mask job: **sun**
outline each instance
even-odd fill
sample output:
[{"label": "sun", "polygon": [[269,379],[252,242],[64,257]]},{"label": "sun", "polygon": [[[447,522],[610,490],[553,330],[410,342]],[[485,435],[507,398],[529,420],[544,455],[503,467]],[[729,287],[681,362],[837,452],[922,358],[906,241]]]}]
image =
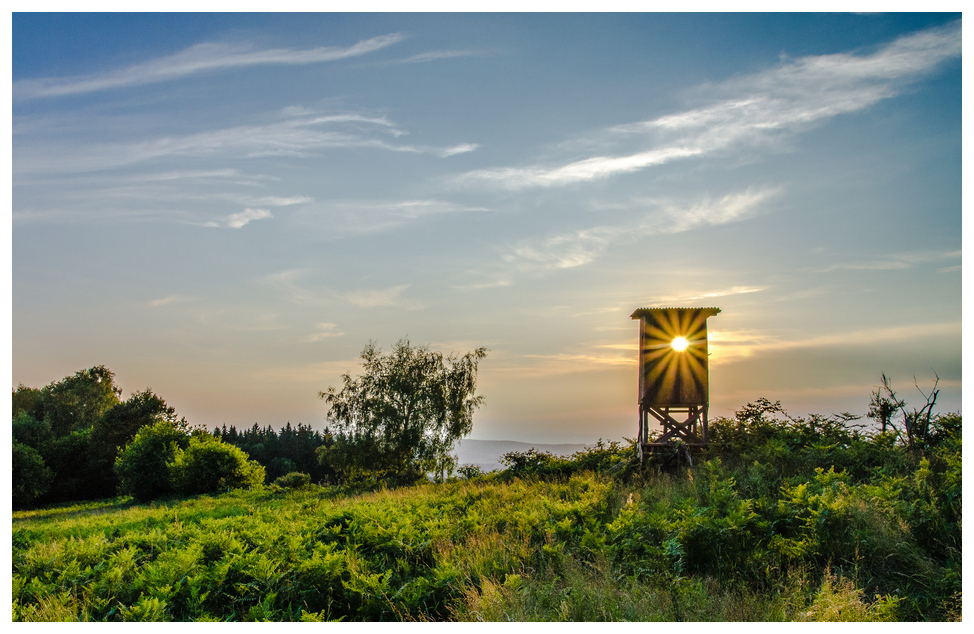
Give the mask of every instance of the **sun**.
[{"label": "sun", "polygon": [[681,336],[674,339],[671,344],[672,348],[677,351],[682,351],[686,349],[688,345],[687,339]]}]

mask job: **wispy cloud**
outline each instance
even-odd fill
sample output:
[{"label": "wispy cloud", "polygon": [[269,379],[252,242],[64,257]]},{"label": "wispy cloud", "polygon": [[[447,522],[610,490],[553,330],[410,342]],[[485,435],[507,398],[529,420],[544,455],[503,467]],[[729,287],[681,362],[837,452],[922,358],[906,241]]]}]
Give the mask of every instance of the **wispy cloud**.
[{"label": "wispy cloud", "polygon": [[455,155],[475,151],[480,145],[476,143],[464,143],[440,150],[437,153],[444,158]]},{"label": "wispy cloud", "polygon": [[860,111],[900,93],[905,86],[932,72],[945,60],[959,58],[961,54],[961,24],[959,20],[951,24],[901,37],[871,54],[848,53],[807,57],[783,61],[775,68],[702,89],[712,95],[709,105],[641,122],[617,126],[602,131],[597,139],[588,141],[587,145],[608,147],[637,144],[641,149],[622,154],[595,156],[558,165],[534,165],[475,170],[459,176],[458,182],[464,184],[480,183],[510,189],[559,186],[601,179],[679,160],[710,155],[738,148],[772,147],[788,135],[798,133],[838,115]]},{"label": "wispy cloud", "polygon": [[650,166],[663,164],[678,158],[684,158],[701,154],[702,150],[698,148],[682,147],[672,147],[651,150],[627,156],[615,157],[602,156],[589,158],[558,167],[551,168],[534,166],[475,170],[459,177],[461,182],[481,181],[511,189],[520,189],[530,187],[563,185],[602,178],[617,174],[637,171]]},{"label": "wispy cloud", "polygon": [[223,227],[239,229],[243,227],[252,221],[269,218],[273,217],[270,211],[263,209],[253,209],[247,208],[242,212],[231,214],[225,218],[222,222],[208,222],[203,225],[207,227]]},{"label": "wispy cloud", "polygon": [[658,297],[645,304],[646,307],[664,306],[684,302],[723,297],[760,292],[767,289],[764,287],[742,286],[733,286],[726,289],[713,290],[705,292],[693,293],[684,295],[666,296]]},{"label": "wispy cloud", "polygon": [[147,304],[151,307],[157,307],[167,305],[182,300],[182,298],[176,295],[171,295],[169,296],[149,301]]},{"label": "wispy cloud", "polygon": [[361,289],[349,291],[338,291],[323,285],[304,285],[299,281],[309,273],[311,269],[292,269],[261,277],[257,282],[276,288],[285,293],[290,301],[300,304],[319,305],[341,302],[352,304],[364,308],[395,307],[410,310],[422,308],[423,304],[403,296],[410,285],[404,284],[382,288]]},{"label": "wispy cloud", "polygon": [[74,145],[63,146],[56,139],[52,145],[40,144],[15,149],[14,175],[16,181],[42,174],[57,173],[92,172],[170,157],[220,157],[237,159],[244,158],[281,157],[313,158],[323,151],[342,148],[371,148],[395,152],[436,155],[444,158],[477,150],[477,143],[463,143],[446,147],[406,144],[396,140],[408,133],[386,117],[352,113],[327,114],[300,108],[284,110],[274,115],[264,124],[236,126],[183,135],[170,135],[136,142]]},{"label": "wispy cloud", "polygon": [[360,290],[342,294],[345,300],[355,305],[366,308],[389,307],[397,307],[407,309],[417,309],[422,307],[421,303],[402,297],[403,293],[410,285],[404,284],[387,288]]},{"label": "wispy cloud", "polygon": [[418,54],[404,59],[392,60],[388,63],[423,63],[445,59],[449,59],[477,55],[477,52],[466,50],[442,50],[438,51],[431,51]]},{"label": "wispy cloud", "polygon": [[317,342],[325,339],[344,336],[344,332],[336,332],[337,324],[331,323],[319,323],[316,327],[317,332],[312,335],[306,340],[310,342]]},{"label": "wispy cloud", "polygon": [[253,50],[249,46],[212,43],[196,44],[178,53],[121,69],[98,74],[79,77],[33,79],[13,82],[13,99],[31,99],[63,96],[174,80],[203,72],[259,65],[290,65],[329,62],[364,55],[397,43],[405,37],[401,34],[394,33],[363,40],[349,47],[322,47],[301,50],[291,49],[275,49]]},{"label": "wispy cloud", "polygon": [[587,264],[598,258],[611,244],[622,241],[634,241],[651,235],[683,232],[699,227],[721,225],[750,218],[765,210],[765,204],[780,192],[780,188],[764,188],[729,194],[716,200],[706,196],[698,202],[689,206],[672,203],[657,203],[657,209],[633,223],[595,227],[552,236],[535,242],[526,242],[512,248],[501,257],[505,262],[522,272],[571,268]]},{"label": "wispy cloud", "polygon": [[[948,251],[924,251],[897,253],[880,258],[855,262],[839,263],[825,268],[821,272],[828,272],[836,270],[900,270],[910,268],[919,264],[962,258],[962,250],[950,250]],[[942,272],[943,268],[937,271]]]},{"label": "wispy cloud", "polygon": [[440,199],[416,199],[409,200],[335,200],[307,206],[292,217],[294,222],[310,227],[327,226],[327,235],[331,237],[365,234],[393,229],[430,216],[460,213],[483,212],[489,208],[463,205]]},{"label": "wispy cloud", "polygon": [[594,373],[632,367],[638,364],[638,356],[635,347],[620,352],[576,351],[544,355],[540,354],[529,354],[498,359],[491,367],[490,372],[493,377],[537,378],[580,373]]},{"label": "wispy cloud", "polygon": [[258,284],[269,286],[283,293],[289,301],[298,304],[321,304],[337,297],[336,293],[326,287],[321,286],[314,288],[309,288],[305,285],[300,283],[301,278],[305,277],[311,269],[291,269],[259,277]]},{"label": "wispy cloud", "polygon": [[855,330],[797,338],[790,338],[771,333],[748,330],[729,331],[717,330],[710,330],[709,335],[711,358],[712,363],[724,363],[742,357],[749,357],[763,353],[797,349],[813,348],[863,346],[881,344],[895,344],[899,342],[941,337],[959,337],[961,333],[961,322],[947,322],[945,323],[924,324]]}]

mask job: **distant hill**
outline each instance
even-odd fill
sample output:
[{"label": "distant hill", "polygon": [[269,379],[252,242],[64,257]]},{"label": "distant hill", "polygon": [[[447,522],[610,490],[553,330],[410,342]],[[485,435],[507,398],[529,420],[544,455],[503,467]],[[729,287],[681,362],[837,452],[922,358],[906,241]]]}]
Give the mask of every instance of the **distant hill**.
[{"label": "distant hill", "polygon": [[520,442],[464,439],[457,442],[455,448],[458,458],[458,465],[470,464],[479,466],[486,472],[505,468],[499,461],[501,456],[509,452],[526,452],[532,448],[540,452],[548,452],[560,456],[567,456],[584,449],[595,444],[545,444]]}]

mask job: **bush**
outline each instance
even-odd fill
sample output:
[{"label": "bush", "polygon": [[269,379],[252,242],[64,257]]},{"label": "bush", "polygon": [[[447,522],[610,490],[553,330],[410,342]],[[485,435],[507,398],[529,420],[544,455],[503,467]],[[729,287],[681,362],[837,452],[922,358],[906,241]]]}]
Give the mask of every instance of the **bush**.
[{"label": "bush", "polygon": [[120,483],[112,470],[121,447],[126,446],[135,436],[139,430],[160,420],[164,420],[174,423],[178,429],[185,429],[186,422],[177,420],[175,410],[167,405],[165,401],[147,389],[141,392],[135,393],[127,400],[114,406],[96,421],[92,429],[86,467],[88,481],[86,487],[89,497],[105,497],[114,495]]},{"label": "bush", "polygon": [[140,500],[149,500],[175,492],[171,469],[178,452],[189,443],[189,438],[174,422],[165,420],[142,428],[116,460],[114,470],[119,479],[121,491]]},{"label": "bush", "polygon": [[302,489],[310,487],[310,475],[295,471],[282,476],[276,479],[272,484],[285,489]]},{"label": "bush", "polygon": [[468,464],[464,464],[458,467],[457,472],[460,477],[467,480],[484,477],[485,473],[480,465]]},{"label": "bush", "polygon": [[185,450],[176,453],[173,465],[173,480],[178,491],[184,495],[220,492],[235,488],[249,488],[263,485],[265,477],[265,469],[240,449],[232,445],[226,444],[208,434],[198,434],[191,437]]}]

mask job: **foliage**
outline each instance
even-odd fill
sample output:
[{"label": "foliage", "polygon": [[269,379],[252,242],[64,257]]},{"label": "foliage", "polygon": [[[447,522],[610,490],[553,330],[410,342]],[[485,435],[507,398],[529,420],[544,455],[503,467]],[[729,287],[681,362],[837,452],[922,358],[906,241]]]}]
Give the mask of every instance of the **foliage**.
[{"label": "foliage", "polygon": [[13,416],[12,425],[12,437],[15,442],[19,442],[40,452],[46,452],[55,439],[49,423],[44,419],[39,420],[32,414],[23,409]]},{"label": "foliage", "polygon": [[40,411],[40,418],[43,419],[43,415],[40,403],[41,390],[36,388],[31,388],[20,383],[17,389],[12,391],[12,415],[15,419],[20,415],[24,413],[28,414],[36,418],[36,414]]},{"label": "foliage", "polygon": [[119,453],[135,436],[141,428],[159,421],[167,421],[182,429],[186,428],[185,420],[178,420],[174,408],[168,406],[164,400],[152,393],[150,388],[132,395],[129,399],[110,409],[99,419],[93,425],[87,457],[88,487],[90,496],[94,498],[115,496],[120,482],[112,469]]},{"label": "foliage", "polygon": [[89,369],[78,371],[74,375],[52,383],[40,390],[34,412],[35,418],[47,420],[56,436],[62,436],[73,431],[91,429],[95,422],[110,409],[119,403],[120,388],[114,384],[114,374],[104,366],[95,366]]},{"label": "foliage", "polygon": [[476,478],[481,478],[486,475],[481,466],[472,464],[463,464],[457,468],[456,472],[459,477],[468,480]]},{"label": "foliage", "polygon": [[762,400],[744,406],[733,418],[715,420],[712,447],[695,455],[692,466],[666,470],[650,459],[638,463],[632,443],[602,443],[566,458],[538,452],[508,455],[504,472],[394,489],[308,486],[297,473],[268,488],[136,505],[129,498],[15,512],[12,536],[13,620],[312,621],[456,620],[801,621],[961,620],[962,443],[960,414],[932,415],[925,449],[919,453],[894,433],[865,430],[850,415],[790,417],[778,403]]},{"label": "foliage", "polygon": [[311,484],[311,480],[309,475],[301,472],[291,472],[274,480],[273,485],[277,486],[283,489],[305,489],[309,488]]},{"label": "foliage", "polygon": [[53,472],[46,467],[41,456],[33,447],[14,440],[12,448],[11,460],[12,464],[12,501],[14,508],[20,508],[32,505],[39,498],[47,492],[53,479]]},{"label": "foliage", "polygon": [[475,395],[478,362],[486,356],[486,348],[479,348],[462,356],[453,355],[446,357],[425,347],[413,346],[405,338],[396,344],[389,355],[385,355],[371,342],[362,350],[363,374],[356,379],[345,373],[341,390],[332,387],[318,395],[328,403],[328,417],[337,430],[334,446],[319,452],[321,462],[332,467],[346,481],[368,478],[379,479],[385,478],[395,482],[413,482],[430,472],[440,473],[451,471],[455,464],[452,449],[455,441],[471,431],[473,411],[483,403],[483,397]]},{"label": "foliage", "polygon": [[[119,401],[120,390],[114,383],[114,373],[103,366],[94,366],[39,389],[20,385],[12,393],[13,412],[12,439],[25,446],[17,449],[23,469],[13,475],[23,493],[15,496],[14,507],[111,497],[122,491],[152,497],[180,492],[170,473],[160,467],[167,459],[153,458],[150,448],[137,460],[131,455],[129,462],[144,462],[144,468],[136,468],[130,474],[128,488],[123,489],[115,466],[123,449],[132,442],[139,431],[161,421],[169,422],[183,435],[189,433],[188,424],[161,398],[148,389],[134,393],[125,401]],[[266,479],[271,480],[296,470],[306,473],[316,482],[335,482],[335,471],[318,460],[317,449],[332,445],[333,439],[329,431],[320,432],[299,423],[296,427],[288,423],[278,431],[256,425],[240,433],[233,427],[214,430],[213,437],[241,449],[264,467]],[[35,473],[37,480],[28,484],[27,473]],[[188,440],[182,437],[180,443],[187,447]]]},{"label": "foliage", "polygon": [[526,476],[547,477],[567,476],[571,474],[589,471],[618,475],[631,474],[638,461],[635,454],[635,441],[627,440],[625,444],[617,441],[605,442],[600,438],[595,445],[576,452],[568,457],[560,457],[547,452],[540,452],[533,448],[525,452],[509,452],[500,457],[500,461],[506,468],[504,472],[505,477],[522,477]]},{"label": "foliage", "polygon": [[[935,374],[934,384],[929,393],[924,393],[914,378],[914,382],[917,389],[924,398],[925,402],[921,408],[908,411],[905,406],[905,401],[898,399],[891,386],[890,380],[884,373],[882,377],[884,397],[878,391],[873,394],[870,413],[878,413],[879,416],[888,415],[883,421],[885,431],[887,424],[899,438],[904,441],[911,451],[923,452],[930,446],[931,436],[933,429],[933,411],[939,392],[937,388],[939,377]],[[902,414],[902,420],[900,425],[894,424],[892,416],[898,408]]]},{"label": "foliage", "polygon": [[213,493],[236,488],[260,487],[264,482],[265,474],[264,467],[249,459],[246,453],[234,446],[226,444],[206,433],[192,435],[185,449],[175,452],[175,456],[170,468],[176,489],[183,495],[193,495],[203,493]]},{"label": "foliage", "polygon": [[75,500],[111,496],[117,493],[118,481],[113,470],[118,450],[131,440],[140,427],[163,418],[175,421],[175,412],[149,390],[135,394],[125,402],[118,401],[122,390],[115,384],[115,374],[103,366],[95,366],[38,389],[20,385],[13,393],[13,439],[35,450],[52,476],[45,493],[35,502],[48,504]]},{"label": "foliage", "polygon": [[86,498],[89,478],[87,471],[87,454],[91,433],[91,429],[77,429],[55,439],[43,455],[45,462],[54,472],[55,476],[48,494],[43,499],[43,503],[62,502]]},{"label": "foliage", "polygon": [[255,423],[252,428],[240,432],[233,426],[214,429],[213,435],[226,443],[239,447],[253,459],[265,467],[267,480],[271,481],[293,471],[300,471],[309,475],[313,481],[322,483],[334,480],[334,471],[326,465],[320,463],[316,451],[321,446],[329,447],[334,441],[329,430],[318,431],[300,423],[294,427],[289,422],[277,432],[269,425],[262,429]]},{"label": "foliage", "polygon": [[114,470],[120,481],[120,489],[125,495],[130,495],[139,500],[148,500],[174,493],[176,489],[171,467],[175,461],[177,453],[189,445],[189,438],[183,429],[170,420],[162,420],[139,430],[133,439],[119,455],[115,463]]}]

